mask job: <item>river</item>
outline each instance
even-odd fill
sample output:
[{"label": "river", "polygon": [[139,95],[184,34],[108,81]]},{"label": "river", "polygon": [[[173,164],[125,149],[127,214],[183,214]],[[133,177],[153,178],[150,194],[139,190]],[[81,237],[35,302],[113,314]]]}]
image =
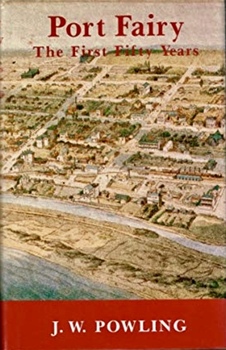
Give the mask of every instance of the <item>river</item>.
[{"label": "river", "polygon": [[210,245],[190,239],[168,230],[164,227],[158,227],[149,222],[148,223],[138,219],[127,217],[122,215],[109,212],[88,206],[74,203],[70,203],[54,199],[48,199],[39,197],[23,196],[18,196],[6,193],[0,196],[0,200],[2,204],[6,203],[18,205],[23,205],[35,208],[47,210],[49,209],[77,216],[84,217],[100,221],[111,222],[136,228],[142,228],[152,230],[159,234],[159,235],[183,246],[203,253],[226,258],[226,247],[222,246]]}]

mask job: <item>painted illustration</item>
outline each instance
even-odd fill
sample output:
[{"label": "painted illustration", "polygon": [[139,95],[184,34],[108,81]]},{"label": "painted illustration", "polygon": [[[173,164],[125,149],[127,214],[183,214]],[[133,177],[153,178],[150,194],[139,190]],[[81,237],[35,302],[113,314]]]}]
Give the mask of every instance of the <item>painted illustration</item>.
[{"label": "painted illustration", "polygon": [[2,1],[1,82],[1,142],[2,276],[2,300],[93,299],[209,299],[226,298],[225,221],[225,67],[223,29],[223,1],[173,4],[169,2],[151,3],[112,3],[110,7],[100,2],[36,2]]}]

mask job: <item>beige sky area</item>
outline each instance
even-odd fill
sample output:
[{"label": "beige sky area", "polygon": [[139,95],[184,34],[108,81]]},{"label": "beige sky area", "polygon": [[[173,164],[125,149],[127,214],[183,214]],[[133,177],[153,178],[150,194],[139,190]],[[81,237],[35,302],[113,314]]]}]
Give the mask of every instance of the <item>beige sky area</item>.
[{"label": "beige sky area", "polygon": [[[44,1],[40,0],[36,1],[30,1],[6,0],[1,3],[2,13],[2,34],[3,38],[2,45],[2,50],[17,49],[24,49],[32,52],[32,46],[37,45],[51,45],[51,47],[66,49],[72,45],[84,45],[88,47],[104,47],[111,49],[115,45],[130,45],[134,44],[140,46],[168,45],[187,46],[211,48],[224,48],[224,2],[220,0],[202,2],[200,1],[171,1],[165,0],[152,2],[148,1],[134,2],[136,1],[106,1],[102,2],[92,1],[62,1],[58,0]],[[146,35],[142,36],[131,36],[131,32],[133,23],[139,21],[144,24],[144,33],[148,33],[148,15],[153,13],[154,31],[156,33],[158,29],[156,23],[160,21],[183,23],[181,30],[176,41],[172,42],[175,37],[172,26],[169,23],[164,30],[164,35],[160,36],[156,35],[150,36]],[[71,37],[65,32],[68,24],[75,22],[82,26],[84,22],[94,22],[90,37],[83,37],[82,34],[75,37]],[[66,24],[58,30],[59,38],[49,38],[50,30],[50,21],[49,16],[60,16],[66,18]],[[117,29],[117,15],[131,15],[132,19],[129,23],[128,29],[125,28],[125,37],[116,37]],[[97,33],[97,22],[102,19],[104,23],[105,37],[100,37]],[[106,7],[106,2],[112,4]]]}]

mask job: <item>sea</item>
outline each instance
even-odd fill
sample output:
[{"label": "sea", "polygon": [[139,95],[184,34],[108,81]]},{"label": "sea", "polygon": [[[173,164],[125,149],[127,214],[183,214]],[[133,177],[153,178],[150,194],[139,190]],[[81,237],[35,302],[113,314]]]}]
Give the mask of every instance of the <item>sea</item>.
[{"label": "sea", "polygon": [[140,299],[140,298],[119,288],[113,288],[108,286],[77,275],[65,268],[61,266],[21,251],[9,248],[2,248],[1,261],[1,300],[89,300]]}]

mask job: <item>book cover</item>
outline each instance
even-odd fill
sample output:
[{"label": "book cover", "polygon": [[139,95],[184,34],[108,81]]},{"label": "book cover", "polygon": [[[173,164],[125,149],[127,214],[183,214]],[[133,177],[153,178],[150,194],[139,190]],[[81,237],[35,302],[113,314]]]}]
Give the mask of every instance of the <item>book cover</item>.
[{"label": "book cover", "polygon": [[2,349],[9,350],[145,349],[225,349],[226,292],[225,181],[225,89],[224,4],[223,0],[205,1],[91,1],[3,0],[1,4],[1,79],[0,83],[1,111],[1,313]]}]

